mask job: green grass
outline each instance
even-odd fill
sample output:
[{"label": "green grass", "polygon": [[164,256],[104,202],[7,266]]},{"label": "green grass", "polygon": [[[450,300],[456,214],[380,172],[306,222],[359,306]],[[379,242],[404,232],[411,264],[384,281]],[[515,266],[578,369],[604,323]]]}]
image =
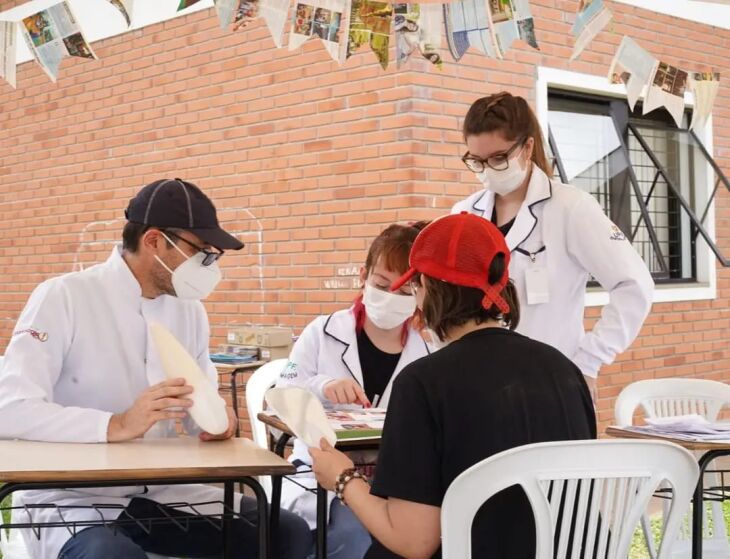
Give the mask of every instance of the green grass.
[{"label": "green grass", "polygon": [[[635,532],[629,555],[629,559],[648,559],[649,557],[648,551],[640,528]],[[656,518],[651,521],[652,532],[656,543],[658,541],[660,534],[661,526],[659,518]],[[730,535],[730,501],[724,502],[724,517],[728,532]]]}]

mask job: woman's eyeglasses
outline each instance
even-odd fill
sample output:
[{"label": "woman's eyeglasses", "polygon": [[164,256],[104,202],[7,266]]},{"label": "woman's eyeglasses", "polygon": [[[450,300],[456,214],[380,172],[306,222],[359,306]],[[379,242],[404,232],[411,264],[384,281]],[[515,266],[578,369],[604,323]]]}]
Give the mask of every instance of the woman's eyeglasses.
[{"label": "woman's eyeglasses", "polygon": [[509,160],[511,155],[526,142],[527,138],[524,137],[519,140],[506,152],[483,159],[478,158],[467,151],[462,157],[462,160],[470,171],[477,173],[483,172],[487,166],[494,170],[501,171],[506,170],[509,166]]}]

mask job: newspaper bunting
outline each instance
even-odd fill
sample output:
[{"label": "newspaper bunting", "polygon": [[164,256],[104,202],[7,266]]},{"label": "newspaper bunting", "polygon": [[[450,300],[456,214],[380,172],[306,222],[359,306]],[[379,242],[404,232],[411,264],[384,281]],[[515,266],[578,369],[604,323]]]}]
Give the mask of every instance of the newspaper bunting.
[{"label": "newspaper bunting", "polygon": [[218,15],[221,28],[226,29],[230,24],[233,31],[237,31],[246,27],[253,21],[259,17],[264,19],[275,43],[278,48],[282,48],[284,31],[289,9],[290,0],[214,0],[215,7]]},{"label": "newspaper bunting", "polygon": [[684,94],[687,88],[688,76],[687,72],[663,62],[654,65],[654,70],[648,83],[648,87],[643,106],[643,114],[646,114],[657,108],[664,106],[680,128],[685,107]]},{"label": "newspaper bunting", "polygon": [[14,89],[17,87],[16,80],[16,53],[17,49],[16,38],[16,22],[4,21],[0,21],[0,77],[6,80]]},{"label": "newspaper bunting", "polygon": [[133,3],[134,0],[107,0],[115,7],[116,7],[125,19],[128,27],[131,26]]},{"label": "newspaper bunting", "polygon": [[624,36],[611,64],[608,76],[610,82],[616,84],[623,83],[626,87],[628,104],[632,110],[653,73],[657,60],[647,52],[628,36]]},{"label": "newspaper bunting", "polygon": [[534,21],[531,15],[528,0],[488,0],[489,14],[492,26],[495,50],[498,58],[502,58],[515,40],[522,39],[535,49],[539,48],[534,32]]},{"label": "newspaper bunting", "polygon": [[570,60],[575,60],[582,52],[585,48],[606,26],[612,20],[612,14],[604,5],[603,0],[580,0],[576,17],[571,33],[575,38],[574,48]]},{"label": "newspaper bunting", "polygon": [[369,0],[351,0],[350,21],[346,58],[350,58],[362,44],[369,43],[383,69],[387,69],[390,32],[393,9],[391,3]]},{"label": "newspaper bunting", "polygon": [[534,21],[532,17],[528,0],[487,0],[486,5],[483,0],[459,0],[455,2],[444,4],[444,20],[449,48],[455,60],[459,61],[470,45],[492,58],[503,58],[515,39],[522,39],[535,49],[539,49],[535,34]]},{"label": "newspaper bunting", "polygon": [[719,83],[720,77],[719,73],[708,72],[710,73],[694,73],[690,75],[689,84],[690,89],[693,93],[695,102],[690,129],[704,125],[711,114],[719,88]]},{"label": "newspaper bunting", "polygon": [[496,57],[489,27],[489,18],[484,0],[458,0],[443,5],[445,27],[448,46],[453,58],[458,62],[463,56],[471,45],[484,54],[492,58]]},{"label": "newspaper bunting", "polygon": [[289,51],[294,50],[300,47],[311,37],[317,37],[322,41],[331,57],[336,61],[343,62],[347,40],[347,33],[343,30],[348,6],[346,0],[309,0],[305,2],[296,2],[294,18],[289,41]]},{"label": "newspaper bunting", "polygon": [[63,1],[23,19],[21,29],[24,37],[32,54],[53,82],[56,82],[61,61],[66,56],[71,56],[96,59],[96,55],[84,37],[67,1]]},{"label": "newspaper bunting", "polygon": [[396,39],[396,51],[397,67],[400,68],[408,59],[412,53],[418,50],[422,56],[438,67],[442,66],[442,60],[438,51],[440,44],[442,7],[437,4],[416,4],[400,3],[394,5],[394,27]]}]

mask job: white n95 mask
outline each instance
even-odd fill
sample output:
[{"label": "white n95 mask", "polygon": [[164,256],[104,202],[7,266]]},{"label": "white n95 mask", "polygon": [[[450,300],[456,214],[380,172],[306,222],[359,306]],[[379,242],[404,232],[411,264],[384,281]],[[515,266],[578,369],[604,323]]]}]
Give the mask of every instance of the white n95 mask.
[{"label": "white n95 mask", "polygon": [[378,289],[366,282],[364,289],[363,303],[365,307],[367,316],[373,323],[376,327],[386,330],[392,329],[402,324],[412,316],[416,309],[416,300],[414,296],[410,295],[401,295]]},{"label": "white n95 mask", "polygon": [[163,233],[166,239],[172,244],[175,249],[186,257],[186,261],[181,264],[173,271],[155,254],[155,258],[166,270],[171,273],[172,285],[178,298],[198,300],[204,299],[210,295],[223,277],[217,262],[205,266],[201,265],[206,256],[202,251],[189,257]]},{"label": "white n95 mask", "polygon": [[483,171],[475,174],[484,187],[498,195],[503,196],[507,195],[519,188],[525,180],[532,161],[528,162],[528,166],[522,167],[517,157],[510,160],[508,169],[498,171],[486,166]]}]

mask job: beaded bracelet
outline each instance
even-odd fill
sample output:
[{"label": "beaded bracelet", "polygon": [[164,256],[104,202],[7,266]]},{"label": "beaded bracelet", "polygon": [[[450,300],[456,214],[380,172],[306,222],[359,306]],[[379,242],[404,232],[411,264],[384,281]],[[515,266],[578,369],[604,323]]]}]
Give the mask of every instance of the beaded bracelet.
[{"label": "beaded bracelet", "polygon": [[347,484],[354,479],[361,479],[367,483],[368,483],[367,477],[354,468],[349,468],[340,473],[337,477],[335,483],[335,492],[336,496],[342,503],[346,505],[343,494]]}]

